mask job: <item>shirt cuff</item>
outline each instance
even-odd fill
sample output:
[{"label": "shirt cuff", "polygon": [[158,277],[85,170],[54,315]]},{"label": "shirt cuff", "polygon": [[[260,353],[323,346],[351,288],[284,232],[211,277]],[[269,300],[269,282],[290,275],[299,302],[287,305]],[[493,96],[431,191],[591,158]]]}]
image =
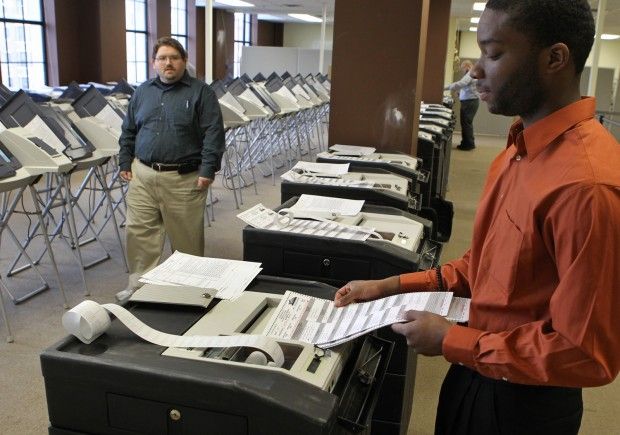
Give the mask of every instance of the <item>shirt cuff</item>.
[{"label": "shirt cuff", "polygon": [[430,269],[426,271],[403,274],[399,276],[400,284],[400,290],[403,292],[429,291],[437,289],[437,278],[435,269]]},{"label": "shirt cuff", "polygon": [[442,352],[446,360],[452,363],[464,365],[472,368],[476,366],[474,357],[479,339],[483,332],[472,328],[458,325],[453,325],[448,331],[444,338],[442,345]]},{"label": "shirt cuff", "polygon": [[215,176],[215,172],[212,168],[204,166],[200,166],[199,171],[199,176],[204,178],[208,178],[214,180]]}]

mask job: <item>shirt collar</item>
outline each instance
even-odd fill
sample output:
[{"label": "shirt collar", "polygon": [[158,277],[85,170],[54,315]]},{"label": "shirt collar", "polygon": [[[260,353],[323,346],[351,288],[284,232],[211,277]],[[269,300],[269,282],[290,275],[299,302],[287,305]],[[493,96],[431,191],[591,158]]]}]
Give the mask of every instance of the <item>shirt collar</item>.
[{"label": "shirt collar", "polygon": [[579,100],[554,112],[525,129],[523,127],[523,123],[521,119],[517,120],[510,128],[508,139],[508,146],[514,144],[517,149],[517,153],[527,155],[529,160],[533,160],[541,152],[552,142],[561,135],[575,125],[581,122],[594,117],[596,105],[595,98],[591,97],[583,97]]},{"label": "shirt collar", "polygon": [[[191,86],[191,78],[187,70],[187,68],[184,72],[183,76],[176,82],[174,84],[180,83],[185,85],[187,86]],[[154,85],[159,87],[166,86],[158,77],[149,80],[149,85]]]}]

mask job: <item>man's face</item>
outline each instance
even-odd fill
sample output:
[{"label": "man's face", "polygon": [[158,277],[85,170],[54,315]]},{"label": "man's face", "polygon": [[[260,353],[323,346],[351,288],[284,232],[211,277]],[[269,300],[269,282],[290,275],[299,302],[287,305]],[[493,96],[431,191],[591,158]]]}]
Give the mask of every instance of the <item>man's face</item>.
[{"label": "man's face", "polygon": [[164,83],[173,83],[181,79],[185,71],[186,65],[186,61],[176,49],[170,46],[162,45],[158,50],[155,58],[153,62],[153,67],[160,79]]},{"label": "man's face", "polygon": [[477,37],[479,46],[481,50],[481,57],[470,73],[473,77],[478,79],[477,87],[481,100],[486,101],[490,112],[510,116],[518,115],[525,117],[535,112],[545,99],[545,93],[539,72],[539,50],[533,46],[528,37],[512,28],[508,22],[508,17],[506,13],[490,9],[486,9],[483,13],[479,23]]}]

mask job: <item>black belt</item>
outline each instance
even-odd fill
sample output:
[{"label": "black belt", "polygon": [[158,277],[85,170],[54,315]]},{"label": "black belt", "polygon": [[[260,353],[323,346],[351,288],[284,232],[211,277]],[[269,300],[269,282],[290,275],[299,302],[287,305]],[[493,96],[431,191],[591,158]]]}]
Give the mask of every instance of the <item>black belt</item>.
[{"label": "black belt", "polygon": [[194,162],[184,163],[167,163],[149,162],[138,159],[141,163],[157,171],[177,171],[180,173],[189,173],[198,170],[199,164]]}]

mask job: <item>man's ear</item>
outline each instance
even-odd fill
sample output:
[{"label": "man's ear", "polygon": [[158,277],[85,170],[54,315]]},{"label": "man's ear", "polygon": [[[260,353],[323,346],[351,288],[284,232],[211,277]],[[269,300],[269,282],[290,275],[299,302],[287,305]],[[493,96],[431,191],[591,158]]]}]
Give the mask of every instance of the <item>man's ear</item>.
[{"label": "man's ear", "polygon": [[547,62],[546,66],[547,72],[552,73],[556,73],[571,66],[570,50],[566,44],[562,43],[557,43],[550,46],[547,50]]}]

